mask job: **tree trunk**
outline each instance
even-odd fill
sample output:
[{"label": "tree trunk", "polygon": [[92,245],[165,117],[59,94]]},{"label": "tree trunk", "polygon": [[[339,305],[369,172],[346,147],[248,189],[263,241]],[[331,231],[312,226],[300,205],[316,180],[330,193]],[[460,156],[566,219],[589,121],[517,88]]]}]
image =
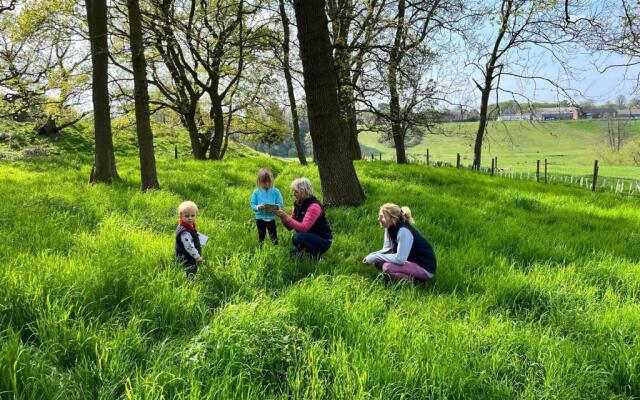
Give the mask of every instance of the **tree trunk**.
[{"label": "tree trunk", "polygon": [[94,113],[95,147],[95,161],[90,178],[90,182],[111,182],[120,178],[117,173],[112,137],[108,85],[108,55],[107,32],[107,7],[106,0],[86,0],[87,14],[91,48],[92,72],[92,94]]},{"label": "tree trunk", "polygon": [[223,159],[225,155],[228,148],[228,146],[229,138],[230,134],[228,129],[225,133],[224,142],[221,151],[220,155],[220,159]]},{"label": "tree trunk", "polygon": [[476,136],[474,148],[474,159],[472,169],[479,170],[481,166],[481,156],[483,140],[488,118],[488,105],[490,93],[491,93],[492,81],[491,76],[485,80],[485,85],[482,90],[481,99],[481,103],[479,119],[479,124]]},{"label": "tree trunk", "polygon": [[295,98],[293,92],[293,85],[289,86],[291,82],[291,78],[289,75],[289,82],[287,83],[290,102],[290,107],[292,115],[293,133],[293,139],[298,157],[301,165],[308,165],[306,158],[303,145],[301,141],[299,125],[299,118],[297,112],[297,107],[295,103]]},{"label": "tree trunk", "polygon": [[164,79],[157,74],[157,68],[152,69],[155,73],[154,79],[157,86],[175,111],[179,113],[182,124],[188,131],[191,144],[191,153],[195,159],[205,160],[209,142],[205,135],[200,135],[196,119],[196,112],[198,103],[202,94],[191,79],[174,29],[175,25],[174,2],[164,1],[155,5],[158,20],[153,23],[154,46],[159,55],[171,78],[171,83],[164,83]]},{"label": "tree trunk", "polygon": [[331,12],[333,33],[334,37],[334,53],[338,85],[338,95],[341,121],[343,125],[344,133],[347,137],[348,147],[352,154],[352,159],[357,160],[361,159],[361,153],[357,137],[357,124],[355,124],[355,102],[351,85],[351,50],[348,45],[349,35],[353,18],[353,4],[352,0],[339,0],[329,7]]},{"label": "tree trunk", "polygon": [[345,102],[345,108],[348,131],[348,136],[353,160],[362,160],[362,153],[358,138],[359,133],[357,123],[357,118],[355,104],[355,98],[353,94],[353,88],[349,87],[343,86],[343,90],[347,99]]},{"label": "tree trunk", "polygon": [[500,73],[502,67],[496,65],[499,59],[509,47],[513,46],[513,38],[506,47],[500,50],[500,46],[504,38],[508,28],[511,14],[514,10],[515,5],[512,0],[503,0],[502,4],[500,17],[501,23],[500,29],[495,41],[484,71],[484,86],[480,86],[476,81],[476,85],[481,92],[481,101],[478,130],[477,130],[474,148],[474,159],[472,168],[479,171],[481,167],[481,158],[482,146],[488,120],[488,109],[489,99],[492,89],[493,81]]},{"label": "tree trunk", "polygon": [[362,155],[357,138],[358,134],[355,112],[355,101],[351,84],[351,51],[348,47],[349,32],[351,28],[351,23],[353,19],[353,4],[351,0],[341,0],[336,6],[335,15],[333,15],[333,23],[335,55],[336,70],[338,83],[338,95],[340,111],[340,115],[351,155],[352,160],[360,160]]},{"label": "tree trunk", "polygon": [[132,62],[134,77],[134,89],[136,124],[136,130],[138,139],[141,176],[141,190],[156,189],[160,188],[157,178],[153,141],[153,137],[150,120],[148,86],[146,72],[146,62],[144,54],[144,49],[142,33],[142,25],[140,9],[138,0],[128,0],[127,5],[129,17],[130,35],[130,41],[132,56]]},{"label": "tree trunk", "polygon": [[50,115],[47,116],[47,120],[42,124],[34,128],[39,135],[47,136],[51,136],[60,133],[64,129],[70,126],[74,125],[87,116],[90,112],[84,112],[84,113],[72,120],[66,122],[59,126],[57,124],[55,119]]},{"label": "tree trunk", "polygon": [[398,164],[405,164],[407,163],[404,139],[404,133],[401,128],[400,123],[400,112],[399,97],[397,89],[397,83],[396,78],[397,70],[397,66],[393,60],[389,63],[389,79],[390,101],[389,108],[390,106],[391,126],[392,136],[396,153],[396,159]]},{"label": "tree trunk", "polygon": [[397,76],[398,69],[403,55],[400,50],[403,38],[405,28],[404,24],[405,16],[405,0],[398,0],[398,11],[396,24],[396,30],[394,40],[394,44],[390,51],[388,70],[388,82],[390,98],[389,108],[391,123],[392,136],[396,153],[396,160],[398,164],[407,164],[404,140],[404,132],[401,128],[400,102],[399,98]]},{"label": "tree trunk", "polygon": [[[355,101],[352,87],[350,86],[351,76],[349,69],[348,59],[344,60],[337,59],[336,62],[347,63],[338,68],[339,80],[338,96],[340,109],[340,115],[344,131],[351,155],[352,160],[360,160],[362,155],[358,140],[357,122],[355,108]],[[340,52],[336,51],[337,56]]]},{"label": "tree trunk", "polygon": [[52,136],[57,133],[58,133],[58,128],[57,128],[55,120],[50,116],[52,115],[48,115],[46,121],[42,124],[36,127],[36,130],[39,136]]},{"label": "tree trunk", "polygon": [[345,136],[342,130],[339,112],[337,86],[334,69],[324,0],[294,0],[294,5],[298,30],[298,36],[302,63],[311,137],[313,141],[314,156],[317,162],[324,195],[325,204],[330,206],[359,205],[364,202],[364,195],[355,171]]},{"label": "tree trunk", "polygon": [[187,128],[190,140],[192,152],[193,157],[198,160],[206,160],[206,152],[208,147],[208,143],[203,144],[198,136],[200,136],[198,128],[196,121],[195,110],[190,110],[190,111],[180,115],[184,126]]},{"label": "tree trunk", "polygon": [[[210,95],[211,101],[210,116],[214,124],[214,133],[210,143],[209,158],[211,160],[221,160],[223,142],[225,134],[225,128],[224,117],[222,109],[222,99],[220,99],[217,93],[211,93]],[[217,84],[212,87],[217,88]]]},{"label": "tree trunk", "polygon": [[283,40],[282,44],[283,54],[283,69],[287,90],[292,118],[293,132],[293,139],[298,157],[299,160],[302,165],[307,165],[307,162],[300,136],[299,121],[296,102],[290,69],[289,56],[290,52],[289,39],[289,20],[287,16],[285,7],[284,0],[279,0],[279,7],[281,19],[283,27]]}]

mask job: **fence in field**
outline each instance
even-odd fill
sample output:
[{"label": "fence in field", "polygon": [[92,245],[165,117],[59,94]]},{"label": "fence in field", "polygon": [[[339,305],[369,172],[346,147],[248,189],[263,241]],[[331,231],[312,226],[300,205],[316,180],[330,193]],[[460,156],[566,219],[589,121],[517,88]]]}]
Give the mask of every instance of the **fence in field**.
[{"label": "fence in field", "polygon": [[[576,175],[568,173],[558,173],[553,171],[553,166],[545,159],[537,160],[529,172],[519,171],[513,171],[509,168],[498,168],[498,157],[491,159],[491,167],[482,167],[476,172],[512,179],[534,181],[544,184],[560,184],[588,189],[594,192],[612,192],[624,195],[640,196],[640,179],[614,178],[600,176],[600,166],[598,160],[594,160],[593,171],[588,175]],[[471,165],[462,165],[461,153],[457,153],[455,161],[432,160],[428,149],[426,155],[422,157],[410,156],[410,163],[436,167],[447,167],[474,170]],[[383,161],[383,155],[380,151],[378,154],[363,155],[363,159],[369,161]],[[390,161],[395,161],[395,157],[391,157]]]}]

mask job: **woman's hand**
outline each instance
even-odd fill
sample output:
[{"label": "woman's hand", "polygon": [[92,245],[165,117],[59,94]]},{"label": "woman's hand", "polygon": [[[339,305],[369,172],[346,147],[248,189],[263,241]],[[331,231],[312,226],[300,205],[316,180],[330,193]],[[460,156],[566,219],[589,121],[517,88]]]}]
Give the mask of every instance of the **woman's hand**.
[{"label": "woman's hand", "polygon": [[283,210],[282,209],[278,209],[278,210],[273,211],[274,214],[283,220],[285,220],[288,218],[288,214]]}]

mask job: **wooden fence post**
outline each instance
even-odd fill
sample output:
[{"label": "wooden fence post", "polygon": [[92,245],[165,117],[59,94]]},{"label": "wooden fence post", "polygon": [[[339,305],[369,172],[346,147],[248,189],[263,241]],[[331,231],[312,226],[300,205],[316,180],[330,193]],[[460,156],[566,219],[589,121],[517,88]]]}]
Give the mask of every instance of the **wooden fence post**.
[{"label": "wooden fence post", "polygon": [[539,182],[540,180],[540,160],[537,160],[536,165],[536,182]]},{"label": "wooden fence post", "polygon": [[495,168],[497,171],[498,167],[498,158],[496,155],[495,160]]},{"label": "wooden fence post", "polygon": [[460,162],[461,158],[460,157],[460,153],[457,153],[456,168],[460,168]]},{"label": "wooden fence post", "polygon": [[595,160],[594,165],[593,175],[592,190],[594,193],[596,190],[596,184],[598,176],[598,171],[599,167],[598,166],[598,160]]},{"label": "wooden fence post", "polygon": [[546,185],[548,181],[547,174],[547,167],[548,163],[546,158],[544,161],[544,181]]},{"label": "wooden fence post", "polygon": [[427,147],[426,161],[426,165],[429,166],[430,164],[430,152],[428,148]]},{"label": "wooden fence post", "polygon": [[491,176],[494,176],[495,170],[495,161],[496,163],[495,159],[492,159],[491,170]]},{"label": "wooden fence post", "polygon": [[175,145],[174,152],[175,159],[178,159],[178,149],[177,145]]}]

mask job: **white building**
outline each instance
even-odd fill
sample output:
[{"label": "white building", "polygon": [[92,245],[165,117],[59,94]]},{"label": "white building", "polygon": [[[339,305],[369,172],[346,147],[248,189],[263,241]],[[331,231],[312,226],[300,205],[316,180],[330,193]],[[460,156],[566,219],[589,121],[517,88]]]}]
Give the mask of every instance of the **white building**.
[{"label": "white building", "polygon": [[618,118],[627,119],[640,119],[640,109],[625,109],[623,110],[617,110],[617,116]]},{"label": "white building", "polygon": [[531,113],[522,113],[518,114],[509,114],[499,115],[497,118],[498,121],[531,121],[536,119],[536,118],[535,114]]}]

